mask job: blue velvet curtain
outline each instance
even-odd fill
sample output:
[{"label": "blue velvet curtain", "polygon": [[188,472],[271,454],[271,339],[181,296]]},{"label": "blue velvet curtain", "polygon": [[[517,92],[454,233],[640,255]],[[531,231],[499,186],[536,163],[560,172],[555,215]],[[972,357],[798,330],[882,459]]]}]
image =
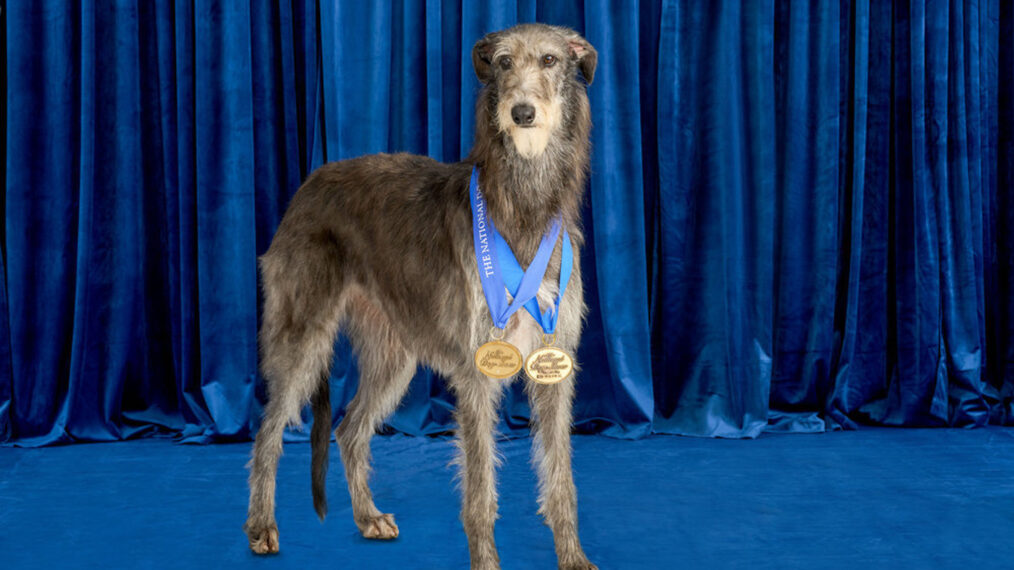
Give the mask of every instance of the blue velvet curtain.
[{"label": "blue velvet curtain", "polygon": [[[633,438],[655,433],[751,438],[766,430],[814,432],[866,423],[913,426],[1014,425],[1014,8],[1000,0],[616,2],[602,0],[455,2],[432,0],[365,2],[88,1],[78,2],[7,2],[0,16],[4,49],[0,285],[0,440],[24,446],[166,434],[188,441],[245,440],[256,428],[263,395],[257,372],[258,289],[255,257],[267,247],[287,202],[307,173],[324,162],[379,151],[410,151],[452,162],[467,153],[472,139],[475,81],[468,50],[482,34],[528,20],[568,25],[584,34],[599,51],[599,67],[589,91],[593,112],[593,160],[585,217],[590,242],[582,254],[591,311],[578,357],[582,364],[575,413],[577,430]],[[453,401],[435,375],[421,370],[389,428],[418,435],[448,431]],[[355,359],[340,339],[331,380],[336,420],[356,389]],[[504,407],[504,431],[524,430],[529,412],[517,386]]]}]

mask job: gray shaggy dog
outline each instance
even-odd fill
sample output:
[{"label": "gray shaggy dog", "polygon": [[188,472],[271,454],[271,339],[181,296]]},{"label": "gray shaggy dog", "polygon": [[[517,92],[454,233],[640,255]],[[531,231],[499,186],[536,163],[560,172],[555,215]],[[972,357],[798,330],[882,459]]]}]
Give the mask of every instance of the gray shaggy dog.
[{"label": "gray shaggy dog", "polygon": [[[428,366],[445,378],[456,397],[457,440],[463,496],[462,519],[468,542],[472,568],[499,568],[493,528],[497,515],[495,427],[498,407],[507,381],[489,379],[476,369],[472,355],[490,337],[492,323],[480,283],[473,245],[468,178],[477,164],[489,215],[524,267],[532,260],[544,233],[558,215],[569,232],[577,259],[583,240],[579,216],[589,163],[590,105],[578,71],[591,83],[598,54],[584,38],[567,28],[528,23],[484,36],[472,49],[474,69],[483,86],[476,105],[475,147],[462,163],[443,164],[422,156],[377,154],[324,165],[311,174],[293,198],[268,251],[259,259],[265,299],[260,341],[261,363],[269,398],[251,460],[249,513],[244,529],[254,553],[277,553],[280,543],[274,514],[275,478],[285,425],[299,422],[302,407],[312,400],[312,481],[315,509],[322,519],[326,513],[325,482],[331,422],[328,380],[334,340],[340,330],[349,338],[359,358],[360,386],[336,432],[356,523],[364,538],[391,539],[399,535],[393,516],[377,509],[368,484],[371,436],[402,399],[418,365]],[[593,568],[578,539],[576,490],[572,478],[570,436],[574,375],[557,384],[545,385],[524,380],[534,419],[533,454],[538,467],[540,512],[552,530],[560,568]],[[578,345],[585,309],[580,266],[576,262],[558,314],[557,345],[573,354]],[[540,346],[542,328],[522,309],[509,318],[505,339],[526,355]],[[537,298],[547,307],[557,295],[562,249],[558,241]]]}]

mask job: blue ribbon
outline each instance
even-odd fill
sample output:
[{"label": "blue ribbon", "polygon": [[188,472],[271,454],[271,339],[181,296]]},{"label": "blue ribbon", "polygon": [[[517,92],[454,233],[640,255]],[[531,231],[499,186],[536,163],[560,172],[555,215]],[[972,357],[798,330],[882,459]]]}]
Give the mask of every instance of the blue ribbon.
[{"label": "blue ribbon", "polygon": [[[558,319],[560,302],[568,284],[573,264],[573,251],[568,232],[564,228],[559,291],[554,303],[544,312],[540,309],[536,296],[563,225],[558,217],[554,220],[548,232],[543,236],[536,254],[527,270],[523,269],[510,247],[496,229],[489,215],[478,181],[478,167],[473,167],[469,189],[473,223],[473,242],[481,284],[494,325],[501,330],[505,327],[511,315],[523,306],[540,325],[546,334],[554,334]],[[513,300],[508,305],[506,291],[512,294]]]}]

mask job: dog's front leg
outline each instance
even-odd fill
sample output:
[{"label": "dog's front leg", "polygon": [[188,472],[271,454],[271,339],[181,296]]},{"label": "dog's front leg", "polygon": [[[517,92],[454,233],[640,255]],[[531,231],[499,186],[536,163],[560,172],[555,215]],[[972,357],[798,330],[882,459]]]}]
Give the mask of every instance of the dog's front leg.
[{"label": "dog's front leg", "polygon": [[473,373],[453,378],[452,387],[456,396],[457,404],[455,415],[458,426],[457,432],[458,460],[463,490],[462,522],[467,536],[472,569],[499,569],[499,561],[494,538],[494,526],[497,515],[497,496],[495,472],[497,466],[495,432],[498,405],[504,388],[501,382]]},{"label": "dog's front leg", "polygon": [[559,568],[564,569],[585,570],[597,568],[588,559],[582,549],[577,532],[577,501],[571,466],[570,430],[572,417],[571,408],[574,391],[574,375],[557,384],[545,385],[528,382],[526,387],[535,417],[536,433],[533,443],[539,478],[539,498],[540,510],[553,532]]}]

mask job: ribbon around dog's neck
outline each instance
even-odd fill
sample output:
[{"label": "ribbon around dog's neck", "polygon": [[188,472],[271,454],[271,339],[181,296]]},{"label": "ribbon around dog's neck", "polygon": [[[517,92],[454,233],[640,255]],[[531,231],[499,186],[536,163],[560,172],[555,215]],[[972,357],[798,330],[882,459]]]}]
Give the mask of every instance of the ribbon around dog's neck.
[{"label": "ribbon around dog's neck", "polygon": [[[474,249],[481,284],[494,325],[503,330],[511,315],[523,306],[540,325],[546,334],[554,334],[557,323],[560,303],[570,278],[573,264],[573,248],[567,231],[564,227],[559,292],[554,302],[545,312],[541,311],[536,296],[561,231],[561,218],[554,219],[548,231],[544,234],[537,251],[527,270],[521,267],[509,245],[496,229],[490,216],[478,182],[479,168],[473,165],[469,188],[470,203],[472,212]],[[506,292],[511,292],[513,299],[508,305]]]}]

